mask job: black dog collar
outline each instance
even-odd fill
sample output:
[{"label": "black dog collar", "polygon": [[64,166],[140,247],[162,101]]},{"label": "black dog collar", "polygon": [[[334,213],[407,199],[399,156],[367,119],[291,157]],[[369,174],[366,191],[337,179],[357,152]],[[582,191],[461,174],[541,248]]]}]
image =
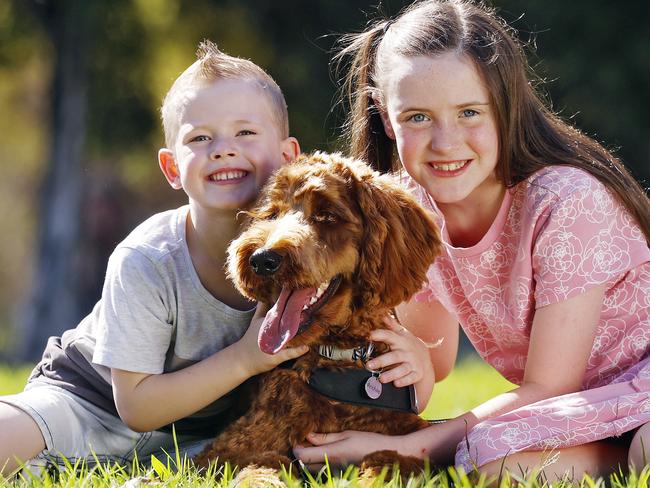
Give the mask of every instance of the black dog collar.
[{"label": "black dog collar", "polygon": [[395,410],[414,413],[418,413],[414,385],[398,388],[392,383],[382,384],[379,396],[373,399],[368,395],[366,386],[370,378],[376,378],[376,374],[361,368],[348,368],[341,370],[332,370],[321,368],[313,371],[308,384],[319,393],[331,399],[357,405]]}]

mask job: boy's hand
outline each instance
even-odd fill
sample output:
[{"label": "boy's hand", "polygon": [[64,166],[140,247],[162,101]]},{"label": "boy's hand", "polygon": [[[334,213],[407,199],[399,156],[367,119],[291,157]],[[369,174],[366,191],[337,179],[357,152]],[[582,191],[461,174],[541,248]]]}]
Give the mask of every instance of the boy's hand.
[{"label": "boy's hand", "polygon": [[281,350],[275,354],[266,354],[259,349],[258,342],[258,338],[259,330],[267,313],[269,308],[266,304],[258,303],[255,314],[245,334],[235,345],[240,349],[238,356],[242,358],[243,365],[251,376],[265,372],[270,370],[281,363],[298,357],[304,354],[309,350],[308,346],[301,346],[293,348],[286,348]]},{"label": "boy's hand", "polygon": [[431,381],[434,377],[434,373],[427,345],[419,338],[397,322],[395,318],[389,316],[384,320],[388,328],[372,331],[370,337],[373,341],[387,343],[390,347],[390,351],[368,362],[367,367],[373,370],[378,370],[384,368],[391,368],[382,372],[379,377],[381,383],[393,382],[397,388],[420,383],[423,379]]}]

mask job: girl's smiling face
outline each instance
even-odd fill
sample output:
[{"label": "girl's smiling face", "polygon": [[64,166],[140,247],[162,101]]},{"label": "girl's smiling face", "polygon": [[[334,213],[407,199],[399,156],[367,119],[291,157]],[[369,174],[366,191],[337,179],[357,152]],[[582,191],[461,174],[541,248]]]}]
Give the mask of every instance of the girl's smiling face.
[{"label": "girl's smiling face", "polygon": [[405,169],[431,196],[443,211],[446,204],[472,207],[489,203],[504,185],[497,178],[495,170],[499,155],[499,136],[490,95],[472,61],[467,57],[451,52],[436,56],[393,57],[387,74],[382,81],[382,119],[388,136],[395,139],[400,159]]}]

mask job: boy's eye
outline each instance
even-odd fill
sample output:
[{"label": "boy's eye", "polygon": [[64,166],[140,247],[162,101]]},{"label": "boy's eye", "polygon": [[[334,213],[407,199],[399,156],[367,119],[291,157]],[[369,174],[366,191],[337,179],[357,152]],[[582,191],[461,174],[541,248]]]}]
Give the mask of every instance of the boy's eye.
[{"label": "boy's eye", "polygon": [[254,131],[248,130],[241,130],[236,134],[239,135],[254,135],[255,133]]},{"label": "boy's eye", "polygon": [[461,112],[461,116],[467,118],[476,116],[479,113],[475,110],[471,109],[465,109]]},{"label": "boy's eye", "polygon": [[199,135],[194,137],[189,141],[192,142],[202,142],[210,140],[208,139],[210,138],[206,135]]}]

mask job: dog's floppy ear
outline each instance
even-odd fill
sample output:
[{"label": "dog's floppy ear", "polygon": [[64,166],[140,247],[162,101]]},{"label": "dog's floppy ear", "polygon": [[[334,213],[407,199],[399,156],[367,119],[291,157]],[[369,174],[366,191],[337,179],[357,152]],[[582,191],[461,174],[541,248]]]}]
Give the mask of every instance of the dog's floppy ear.
[{"label": "dog's floppy ear", "polygon": [[365,230],[361,248],[358,280],[363,292],[361,298],[365,307],[379,305],[392,308],[407,300],[421,288],[426,279],[426,271],[443,249],[438,229],[430,215],[416,202],[414,198],[389,175],[375,176],[364,176],[359,181],[357,198],[363,214]]}]

